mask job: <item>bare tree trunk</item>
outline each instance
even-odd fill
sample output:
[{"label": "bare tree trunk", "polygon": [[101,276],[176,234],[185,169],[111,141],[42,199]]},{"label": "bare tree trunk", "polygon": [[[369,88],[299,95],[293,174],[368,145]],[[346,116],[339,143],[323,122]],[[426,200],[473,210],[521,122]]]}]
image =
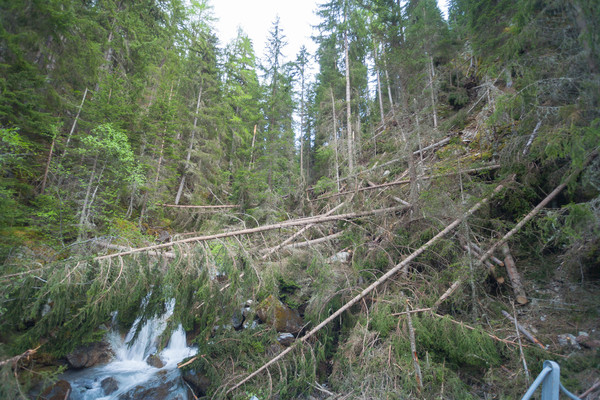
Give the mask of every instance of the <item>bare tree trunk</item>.
[{"label": "bare tree trunk", "polygon": [[373,41],[374,51],[373,50],[374,63],[376,75],[377,83],[377,87],[379,102],[380,113],[381,123],[385,125],[385,117],[382,97],[382,93],[380,75],[379,69],[377,67],[377,45],[374,39]]},{"label": "bare tree trunk", "polygon": [[517,232],[532,218],[543,208],[557,195],[567,186],[569,182],[577,176],[589,162],[593,160],[599,153],[595,151],[590,155],[588,156],[582,167],[578,169],[567,177],[564,183],[560,184],[529,213],[512,229],[499,240],[492,245],[482,256],[480,259],[481,262],[491,256],[496,249],[497,248],[507,242],[507,240]]},{"label": "bare tree trunk", "polygon": [[429,78],[430,82],[429,83],[431,92],[432,114],[434,128],[438,128],[437,118],[437,114],[435,98],[435,94],[434,81],[435,73],[434,69],[432,56],[430,54],[429,59]]},{"label": "bare tree trunk", "polygon": [[[352,193],[363,191],[379,189],[403,184],[410,183],[412,179],[402,179],[395,181],[374,186],[359,188],[355,190],[346,191],[317,197],[316,200],[320,200]],[[487,170],[491,170],[500,168],[500,165],[491,165],[491,166],[476,168],[475,169],[463,170],[462,173],[466,173],[477,172]],[[457,175],[460,172],[451,172],[453,173],[440,174],[425,176],[420,177],[421,180],[425,180]]]},{"label": "bare tree trunk", "polygon": [[254,152],[256,137],[257,129],[257,125],[255,124],[253,133],[253,137],[251,147],[251,154],[249,166],[249,169],[252,170],[254,165]]},{"label": "bare tree trunk", "polygon": [[268,225],[211,235],[207,235],[174,241],[170,243],[157,245],[141,248],[133,249],[129,251],[105,256],[96,257],[95,260],[99,260],[114,257],[127,255],[167,247],[174,245],[197,242],[201,242],[210,240],[256,233],[272,230],[305,225],[321,223],[346,219],[351,219],[374,215],[393,213],[405,209],[405,206],[400,206],[354,213],[349,213],[337,215],[325,216],[321,215],[313,217],[286,221],[276,224]]},{"label": "bare tree trunk", "polygon": [[509,245],[505,242],[502,246],[502,250],[505,258],[504,261],[508,275],[516,297],[517,302],[522,305],[527,304],[528,300],[521,279],[520,275],[517,269],[513,258],[510,252]]},{"label": "bare tree trunk", "polygon": [[[353,139],[351,109],[351,97],[350,74],[349,48],[348,37],[348,29],[346,28],[344,35],[345,64],[346,90],[346,102],[347,124],[347,136],[348,158],[348,174],[351,175],[354,170],[354,162]],[[345,15],[345,19],[347,22],[347,9]]]},{"label": "bare tree trunk", "polygon": [[198,116],[203,88],[204,87],[200,86],[197,101],[195,112],[193,127],[188,148],[186,156],[185,168],[183,173],[181,179],[177,194],[175,200],[175,205],[178,205],[181,197],[185,182],[186,174],[189,168],[189,164],[191,159],[191,155],[193,148],[196,131],[197,128]]},{"label": "bare tree trunk", "polygon": [[[313,226],[315,224],[309,224],[291,236],[280,244],[266,251],[262,258],[265,259],[270,255],[285,246],[292,242],[294,239],[298,237]],[[344,205],[346,203],[341,203],[324,214],[325,217],[330,215]]]},{"label": "bare tree trunk", "polygon": [[336,123],[337,117],[336,118],[335,100],[332,87],[330,87],[331,98],[332,104],[332,109],[333,131],[333,135],[335,151],[335,165],[336,181],[338,193],[340,190],[340,186],[339,163],[338,143],[337,134],[337,127]]},{"label": "bare tree trunk", "polygon": [[62,159],[66,156],[68,148],[71,138],[76,126],[83,106],[87,95],[88,90],[86,86],[84,93],[82,97],[82,100],[78,108],[78,110],[69,133],[65,144],[65,148],[61,157]]},{"label": "bare tree trunk", "polygon": [[416,346],[414,328],[413,329],[412,319],[407,301],[406,308],[406,313],[408,322],[409,338],[411,349],[411,353],[415,370],[415,374],[417,382],[419,393],[423,392],[423,386],[422,375],[419,363]]}]

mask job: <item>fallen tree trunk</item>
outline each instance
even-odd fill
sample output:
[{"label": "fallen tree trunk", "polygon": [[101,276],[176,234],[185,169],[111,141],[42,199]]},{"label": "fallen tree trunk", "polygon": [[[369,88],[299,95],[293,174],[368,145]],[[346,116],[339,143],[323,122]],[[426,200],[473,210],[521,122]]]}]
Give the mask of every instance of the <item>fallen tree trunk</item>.
[{"label": "fallen tree trunk", "polygon": [[282,249],[290,249],[297,248],[306,247],[322,243],[333,240],[340,237],[345,232],[341,231],[327,236],[315,239],[302,242],[294,243],[283,246]]},{"label": "fallen tree trunk", "polygon": [[114,257],[123,256],[145,251],[154,250],[181,244],[197,242],[256,233],[295,226],[305,225],[347,219],[351,219],[374,215],[390,213],[406,209],[405,205],[398,207],[394,207],[354,213],[350,213],[327,216],[318,216],[309,218],[305,218],[297,220],[291,220],[276,224],[261,226],[254,228],[243,229],[229,232],[225,232],[217,234],[200,236],[174,241],[169,243],[133,249],[118,253],[102,256],[94,257],[97,261]]},{"label": "fallen tree trunk", "polygon": [[513,228],[498,241],[491,246],[480,258],[481,262],[490,257],[496,249],[504,244],[512,236],[518,231],[556,196],[567,186],[569,182],[579,174],[587,164],[597,156],[598,152],[594,151],[586,160],[582,167],[578,169],[570,175],[567,178],[563,183],[558,186],[545,198]]},{"label": "fallen tree trunk", "polygon": [[528,303],[528,301],[524,288],[522,284],[520,275],[517,269],[513,258],[511,254],[507,243],[503,243],[502,249],[505,259],[504,261],[509,279],[510,279],[512,287],[516,297],[516,301],[520,304],[523,305]]},{"label": "fallen tree trunk", "polygon": [[[133,248],[126,246],[122,246],[99,240],[95,240],[95,243],[100,246],[105,247],[109,249],[118,250],[121,252],[128,251],[132,250]],[[165,257],[165,258],[174,259],[176,258],[176,254],[171,252],[166,252],[148,251],[148,254],[152,256]]]},{"label": "fallen tree trunk", "polygon": [[525,337],[533,343],[539,346],[540,348],[545,350],[545,346],[517,321],[507,312],[504,310],[502,310],[502,314],[508,319],[514,323],[515,323],[518,328],[519,331],[524,334]]},{"label": "fallen tree trunk", "polygon": [[164,204],[160,204],[158,205],[164,207],[177,208],[181,208],[202,209],[211,209],[232,208],[236,208],[240,206],[236,205],[208,205],[204,206],[188,205],[184,205]]},{"label": "fallen tree trunk", "polygon": [[[409,178],[399,180],[378,185],[374,186],[359,188],[355,190],[346,191],[317,197],[315,200],[321,200],[331,198],[363,191],[385,188],[398,185],[411,183]],[[466,170],[458,171],[450,173],[440,174],[428,176],[419,177],[420,180],[426,180],[444,177],[452,176],[463,173],[470,173],[488,170],[491,170],[500,168],[500,165],[492,165],[483,167]]]},{"label": "fallen tree trunk", "polygon": [[[266,259],[270,255],[275,252],[284,247],[302,234],[313,226],[315,224],[309,224],[301,229],[290,237],[280,244],[266,251],[266,252],[262,257],[262,259]],[[327,216],[331,214],[343,206],[346,203],[342,203],[322,215]]]},{"label": "fallen tree trunk", "polygon": [[300,339],[277,356],[249,375],[226,392],[229,393],[242,385],[257,375],[295,349],[299,343],[304,343],[316,333],[371,292],[393,276],[440,239],[445,236],[461,224],[467,218],[478,210],[489,201],[489,198],[501,191],[505,186],[499,185],[494,190],[490,196],[480,201],[459,218],[455,220],[426,243],[366,288],[360,293],[311,330]]}]

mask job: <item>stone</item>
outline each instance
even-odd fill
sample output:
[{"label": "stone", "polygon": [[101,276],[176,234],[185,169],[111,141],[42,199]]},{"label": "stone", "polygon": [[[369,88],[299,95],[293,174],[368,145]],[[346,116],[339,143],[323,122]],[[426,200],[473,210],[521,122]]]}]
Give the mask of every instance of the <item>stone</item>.
[{"label": "stone", "polygon": [[163,368],[165,364],[164,363],[157,354],[153,354],[149,356],[146,361],[148,365],[152,366],[156,368]]},{"label": "stone", "polygon": [[60,380],[53,385],[44,389],[40,395],[40,398],[47,400],[61,400],[68,399],[72,390],[71,386],[69,382],[62,380]]},{"label": "stone", "polygon": [[190,369],[182,372],[182,378],[193,390],[195,395],[199,397],[205,396],[211,383],[209,379],[205,374],[200,371],[194,369]]},{"label": "stone", "polygon": [[271,295],[261,302],[258,306],[256,312],[261,321],[270,325],[275,328],[277,332],[298,333],[303,327],[303,321],[298,312],[289,308],[278,299]]},{"label": "stone", "polygon": [[185,392],[186,392],[178,370],[170,371],[160,370],[154,377],[154,378],[142,385],[139,385],[118,396],[118,400],[182,400]]},{"label": "stone", "polygon": [[282,345],[288,347],[295,341],[295,338],[293,334],[289,333],[280,333],[277,338],[278,342]]},{"label": "stone", "polygon": [[67,359],[72,368],[86,368],[94,366],[98,364],[103,364],[108,362],[113,358],[113,353],[108,343],[104,342],[98,342],[79,347],[69,354],[67,355]]},{"label": "stone", "polygon": [[562,334],[557,336],[558,342],[560,346],[565,347],[573,347],[577,349],[581,349],[574,335],[570,334]]},{"label": "stone", "polygon": [[101,381],[101,386],[103,390],[105,395],[109,395],[118,390],[118,382],[115,378],[111,377],[107,377]]}]

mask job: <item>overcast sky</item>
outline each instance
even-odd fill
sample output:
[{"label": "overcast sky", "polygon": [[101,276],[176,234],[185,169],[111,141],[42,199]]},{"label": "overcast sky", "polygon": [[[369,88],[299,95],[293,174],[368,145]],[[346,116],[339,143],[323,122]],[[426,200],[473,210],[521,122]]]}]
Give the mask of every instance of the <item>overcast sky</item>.
[{"label": "overcast sky", "polygon": [[[253,41],[255,53],[258,58],[263,58],[266,41],[276,16],[280,16],[280,24],[288,44],[283,50],[284,57],[289,61],[295,60],[300,47],[304,44],[312,55],[316,51],[316,46],[311,39],[313,32],[311,26],[318,24],[319,20],[315,13],[318,4],[326,0],[211,0],[215,17],[219,20],[214,23],[222,48],[235,37],[239,25]],[[438,0],[441,9],[445,12],[447,0]]]}]

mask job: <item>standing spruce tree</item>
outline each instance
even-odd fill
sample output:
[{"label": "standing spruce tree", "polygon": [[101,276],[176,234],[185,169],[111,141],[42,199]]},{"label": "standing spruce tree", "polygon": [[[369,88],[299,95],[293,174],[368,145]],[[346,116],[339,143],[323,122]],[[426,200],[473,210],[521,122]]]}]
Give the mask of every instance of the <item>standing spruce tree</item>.
[{"label": "standing spruce tree", "polygon": [[280,21],[278,17],[273,23],[267,43],[264,63],[260,66],[263,72],[263,94],[264,98],[263,107],[265,118],[264,136],[260,138],[263,146],[263,152],[258,161],[259,166],[268,171],[267,182],[270,190],[281,194],[290,192],[294,182],[294,172],[298,170],[295,166],[295,153],[293,123],[293,114],[295,106],[293,99],[293,66],[289,63],[284,63],[282,51],[286,44],[286,38],[280,26]]}]

